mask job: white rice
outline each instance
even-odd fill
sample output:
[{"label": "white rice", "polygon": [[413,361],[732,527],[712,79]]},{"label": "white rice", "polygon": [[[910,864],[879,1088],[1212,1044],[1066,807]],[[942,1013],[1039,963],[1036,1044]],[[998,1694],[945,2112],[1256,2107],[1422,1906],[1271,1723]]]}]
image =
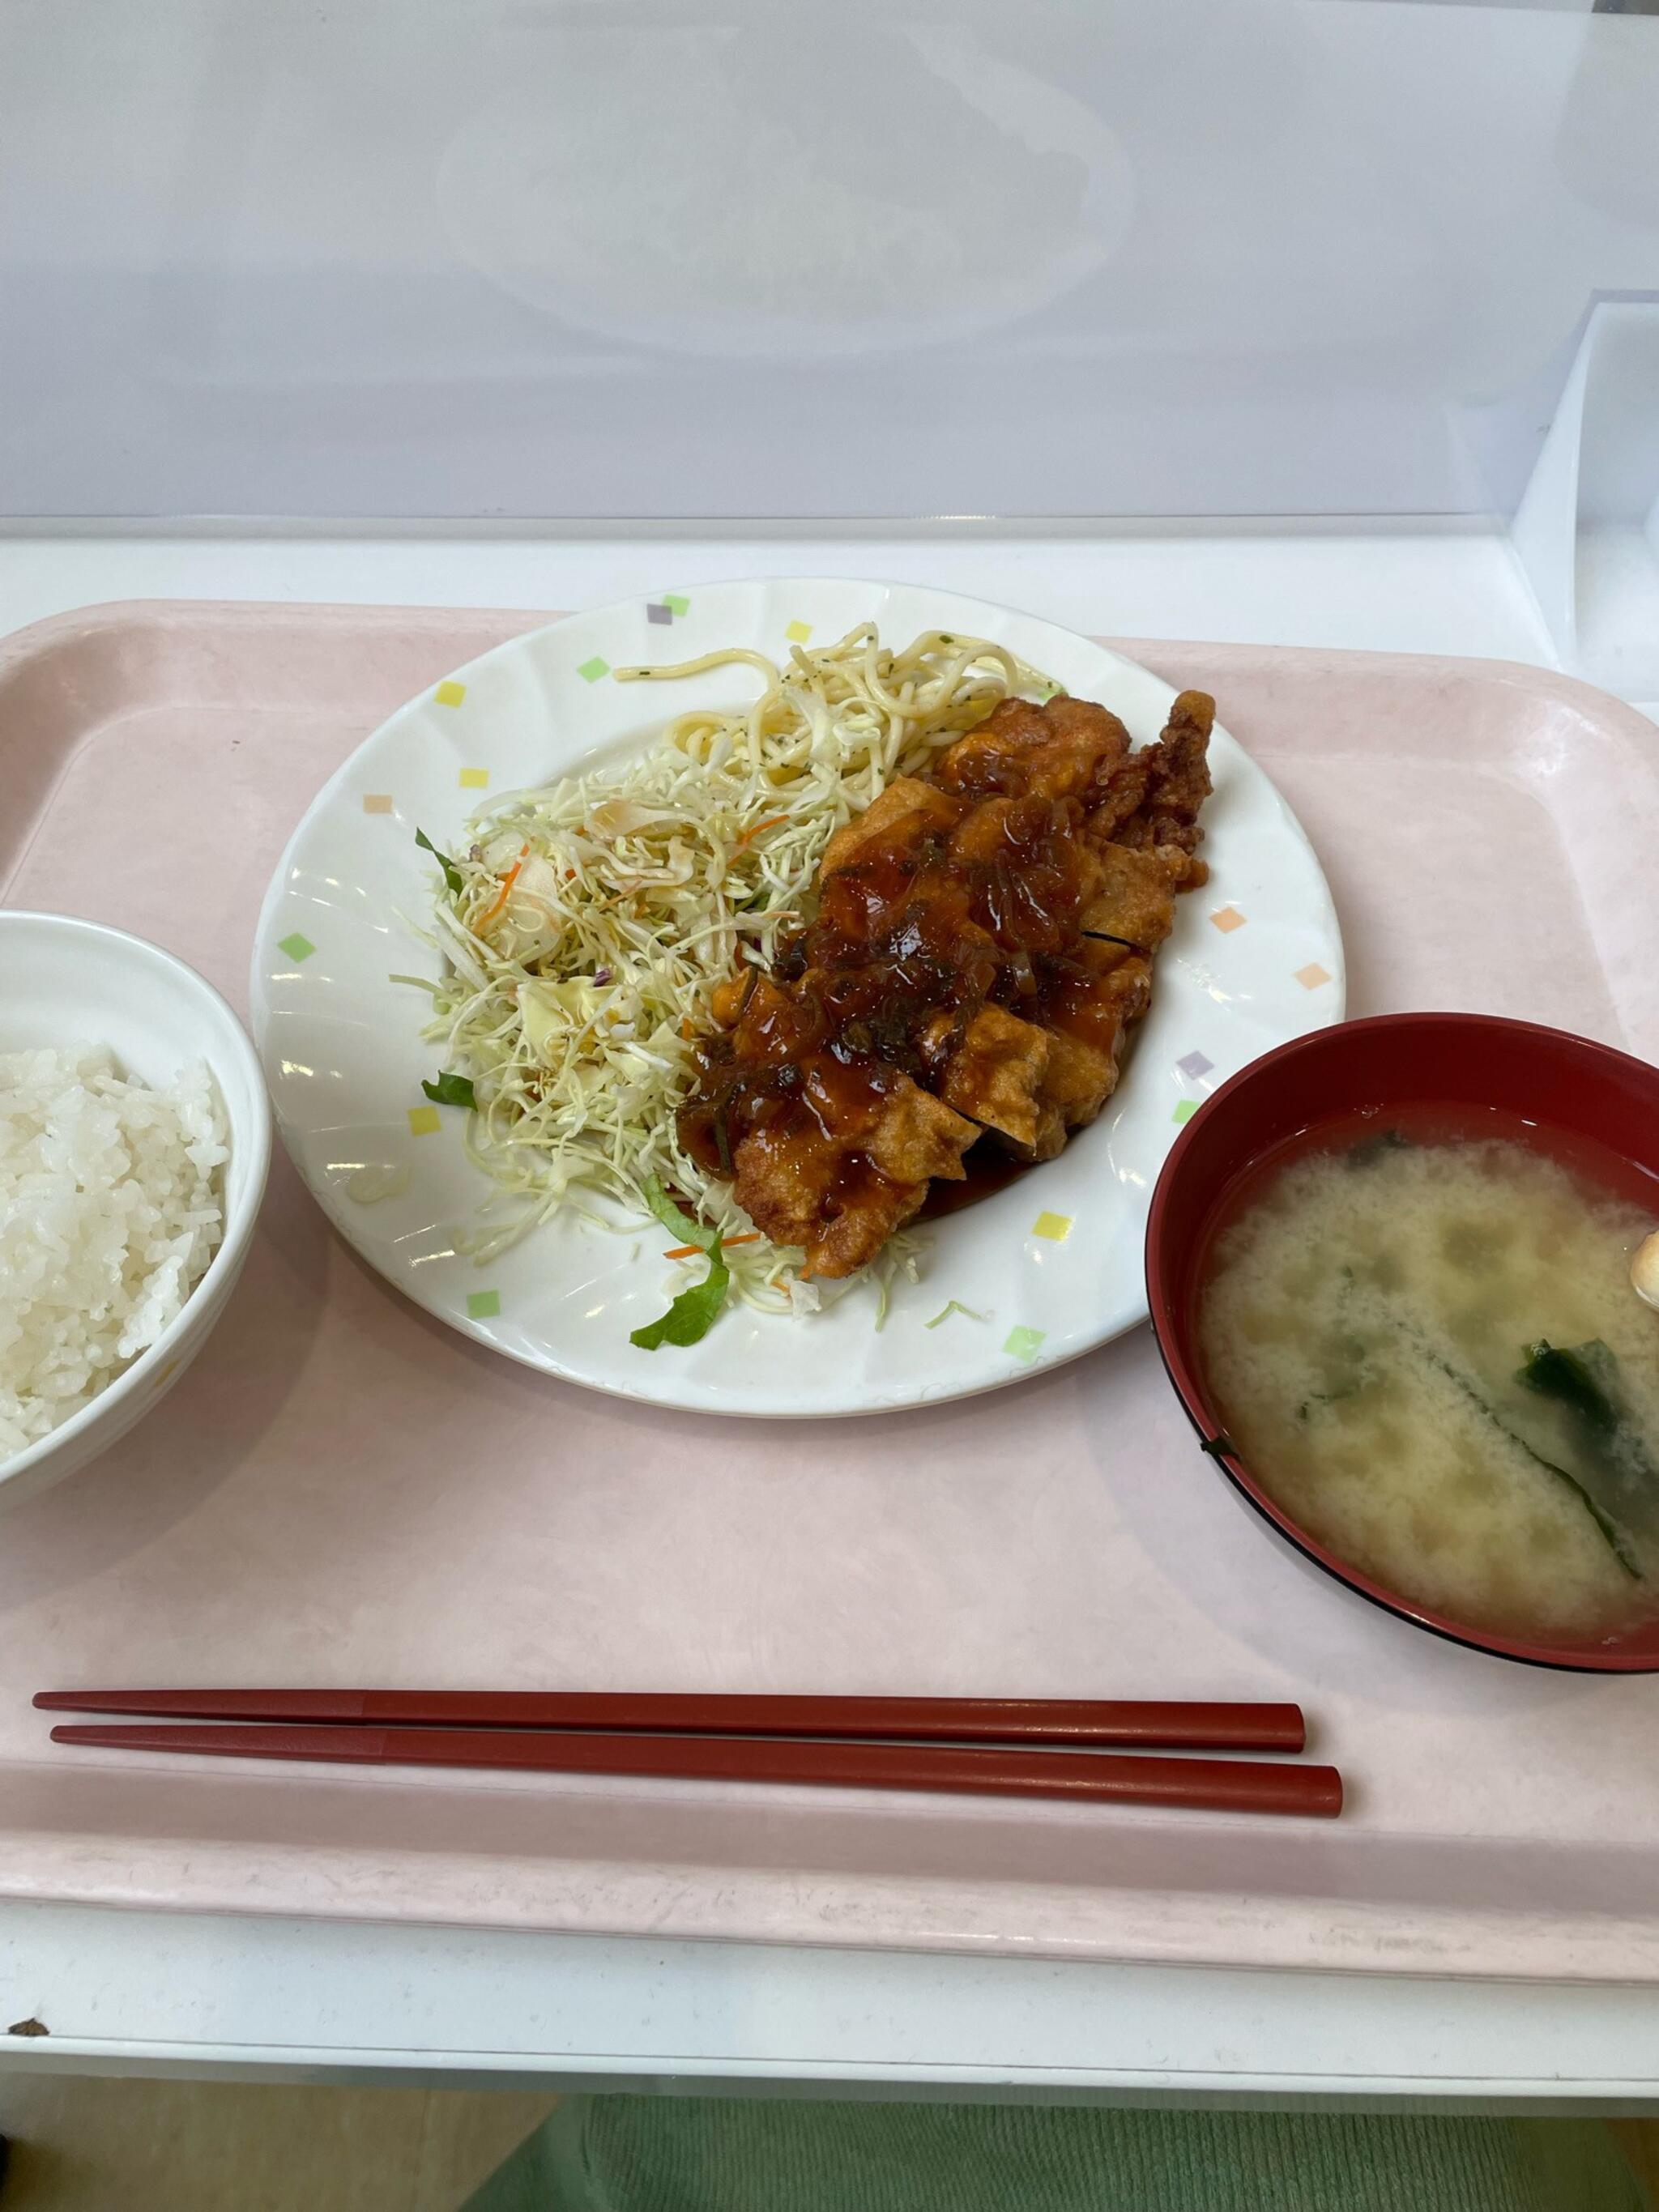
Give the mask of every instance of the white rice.
[{"label": "white rice", "polygon": [[206,1269],[223,1232],[222,1170],[228,1157],[226,1118],[204,1064],[188,1065],[167,1091],[124,1079],[107,1048],[86,1045],[0,1054],[0,1462],[38,1442],[104,1389],[170,1326]]}]

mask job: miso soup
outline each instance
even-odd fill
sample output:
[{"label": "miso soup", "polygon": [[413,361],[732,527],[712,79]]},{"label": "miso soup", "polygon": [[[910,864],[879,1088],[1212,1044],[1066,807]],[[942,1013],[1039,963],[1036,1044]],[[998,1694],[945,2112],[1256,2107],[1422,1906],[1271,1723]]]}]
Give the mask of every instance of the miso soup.
[{"label": "miso soup", "polygon": [[1198,1313],[1199,1350],[1217,1410],[1242,1462],[1299,1526],[1342,1559],[1404,1598],[1468,1626],[1548,1640],[1611,1636],[1659,1607],[1659,1316],[1630,1286],[1631,1254],[1656,1224],[1651,1183],[1611,1159],[1601,1176],[1508,1136],[1431,1137],[1372,1124],[1365,1141],[1331,1144],[1270,1169],[1216,1239]]}]

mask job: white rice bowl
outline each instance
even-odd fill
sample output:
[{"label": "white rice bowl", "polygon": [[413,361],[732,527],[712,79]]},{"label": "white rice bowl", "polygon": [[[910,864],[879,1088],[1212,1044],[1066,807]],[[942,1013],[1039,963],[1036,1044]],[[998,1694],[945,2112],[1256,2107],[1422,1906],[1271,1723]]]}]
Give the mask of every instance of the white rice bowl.
[{"label": "white rice bowl", "polygon": [[116,1379],[173,1324],[225,1234],[224,1168],[229,1154],[227,1115],[205,1063],[189,1062],[163,1090],[125,1077],[107,1047],[82,1044],[0,1054],[0,1463],[40,1443]]}]

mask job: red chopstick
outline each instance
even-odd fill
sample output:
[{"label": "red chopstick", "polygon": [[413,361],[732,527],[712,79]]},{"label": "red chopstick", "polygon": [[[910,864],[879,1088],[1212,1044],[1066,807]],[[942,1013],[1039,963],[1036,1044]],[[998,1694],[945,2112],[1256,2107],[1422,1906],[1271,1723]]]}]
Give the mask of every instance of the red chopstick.
[{"label": "red chopstick", "polygon": [[551,1729],[946,1741],[1298,1753],[1306,1743],[1303,1711],[1292,1704],[588,1692],[497,1692],[252,1689],[97,1690],[40,1692],[33,1703],[42,1709],[200,1719],[501,1729]]},{"label": "red chopstick", "polygon": [[348,1726],[60,1724],[51,1731],[54,1742],[167,1753],[380,1765],[423,1765],[1058,1798],[1080,1802],[1112,1802],[1231,1813],[1333,1818],[1342,1809],[1342,1785],[1338,1771],[1327,1766],[956,1745],[786,1741],[769,1738],[530,1732]]}]

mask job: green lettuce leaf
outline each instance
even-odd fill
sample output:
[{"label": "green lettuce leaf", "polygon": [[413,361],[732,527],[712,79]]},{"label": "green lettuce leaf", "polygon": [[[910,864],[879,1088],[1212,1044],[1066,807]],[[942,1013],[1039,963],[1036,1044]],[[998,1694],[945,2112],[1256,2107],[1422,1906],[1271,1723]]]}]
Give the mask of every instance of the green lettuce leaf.
[{"label": "green lettuce leaf", "polygon": [[638,1348],[653,1351],[665,1344],[685,1346],[699,1342],[716,1320],[724,1306],[731,1279],[718,1231],[691,1218],[674,1201],[657,1178],[650,1177],[645,1184],[643,1194],[653,1215],[684,1243],[696,1246],[708,1255],[708,1268],[703,1279],[678,1295],[662,1316],[631,1333],[629,1341]]},{"label": "green lettuce leaf", "polygon": [[435,1084],[423,1079],[422,1087],[428,1099],[441,1105],[453,1106],[476,1110],[477,1102],[472,1080],[464,1076],[448,1070],[441,1073]]},{"label": "green lettuce leaf", "polygon": [[464,878],[456,863],[436,847],[422,830],[416,827],[415,841],[418,846],[429,853],[440,862],[448,890],[453,894],[459,894],[464,887]]}]

